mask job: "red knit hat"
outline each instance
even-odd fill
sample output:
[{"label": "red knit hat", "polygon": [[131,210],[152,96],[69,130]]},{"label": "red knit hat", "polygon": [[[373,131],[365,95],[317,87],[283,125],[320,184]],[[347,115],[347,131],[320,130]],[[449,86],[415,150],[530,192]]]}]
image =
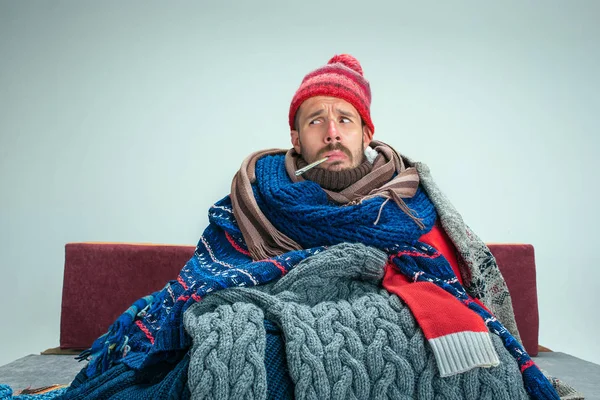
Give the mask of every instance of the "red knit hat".
[{"label": "red knit hat", "polygon": [[374,134],[374,126],[371,120],[370,112],[371,94],[369,82],[364,78],[362,67],[356,58],[347,54],[333,56],[326,65],[307,74],[302,81],[291,102],[289,113],[289,123],[291,131],[295,129],[294,125],[296,113],[303,102],[309,98],[317,96],[328,96],[342,99],[353,105],[360,115],[363,121]]}]

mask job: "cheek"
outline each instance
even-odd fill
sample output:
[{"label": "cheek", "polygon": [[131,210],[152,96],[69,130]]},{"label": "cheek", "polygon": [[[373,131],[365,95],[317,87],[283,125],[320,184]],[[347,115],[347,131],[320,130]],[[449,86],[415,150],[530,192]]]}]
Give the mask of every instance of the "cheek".
[{"label": "cheek", "polygon": [[318,146],[319,142],[319,141],[316,135],[306,135],[301,142],[301,144],[303,147],[304,151],[306,151],[310,152],[314,151],[314,148]]},{"label": "cheek", "polygon": [[364,142],[365,144],[364,137],[362,134],[362,132],[360,132],[360,133],[353,136],[352,139],[352,146],[358,148],[363,148]]}]

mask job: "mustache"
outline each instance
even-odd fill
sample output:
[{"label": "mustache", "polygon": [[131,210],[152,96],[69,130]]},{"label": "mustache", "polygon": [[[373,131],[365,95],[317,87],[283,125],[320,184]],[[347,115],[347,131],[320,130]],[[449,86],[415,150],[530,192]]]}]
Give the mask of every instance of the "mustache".
[{"label": "mustache", "polygon": [[328,145],[322,149],[317,153],[317,157],[318,159],[323,158],[323,154],[327,153],[328,152],[339,150],[346,154],[349,158],[351,161],[353,157],[353,156],[350,150],[341,144],[342,143],[336,142],[338,143],[333,143]]}]

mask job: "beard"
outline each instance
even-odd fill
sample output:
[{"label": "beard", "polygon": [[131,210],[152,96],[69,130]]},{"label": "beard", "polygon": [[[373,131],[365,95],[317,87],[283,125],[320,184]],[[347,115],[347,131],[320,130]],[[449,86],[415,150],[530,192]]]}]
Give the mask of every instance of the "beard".
[{"label": "beard", "polygon": [[323,154],[327,153],[327,152],[339,150],[346,154],[351,162],[353,164],[354,156],[352,153],[349,149],[338,142],[336,143],[327,145],[327,146],[320,150],[317,154],[317,159],[323,158]]},{"label": "beard", "polygon": [[[333,151],[341,151],[347,156],[350,163],[350,166],[339,170],[351,169],[356,167],[362,163],[364,156],[364,138],[361,142],[360,150],[354,153],[347,147],[338,142],[334,143],[331,143],[318,151],[313,159],[310,160],[306,159],[304,160],[309,164],[322,158],[325,153]],[[341,161],[334,161],[328,165],[332,167],[336,167],[344,162],[340,160]],[[300,142],[301,151],[304,155],[304,151],[302,148],[302,143]],[[324,168],[323,164],[320,165],[315,168]],[[358,165],[355,165],[355,160],[358,160]]]}]

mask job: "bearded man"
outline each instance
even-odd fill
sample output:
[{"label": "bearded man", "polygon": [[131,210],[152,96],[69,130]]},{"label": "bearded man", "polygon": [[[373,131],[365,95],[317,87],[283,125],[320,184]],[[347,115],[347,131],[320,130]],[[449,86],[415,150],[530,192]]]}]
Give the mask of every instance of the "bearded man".
[{"label": "bearded man", "polygon": [[507,287],[488,248],[469,228],[434,183],[426,166],[399,154],[387,144],[373,140],[375,129],[370,113],[371,91],[359,62],[350,55],[339,55],[304,77],[290,104],[289,117],[292,150],[265,150],[249,155],[233,179],[231,192],[209,210],[210,225],[199,240],[194,256],[164,289],[137,301],[82,357],[91,361],[67,391],[66,398],[103,397],[190,398],[308,398],[312,399],[433,398],[444,396],[460,399],[558,399],[558,395],[521,346]]}]

